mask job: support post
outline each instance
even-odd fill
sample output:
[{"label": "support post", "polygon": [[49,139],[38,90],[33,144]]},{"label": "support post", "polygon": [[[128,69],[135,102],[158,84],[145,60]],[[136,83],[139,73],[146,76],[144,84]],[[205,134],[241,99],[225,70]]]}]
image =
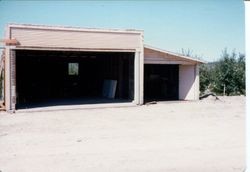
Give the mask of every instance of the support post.
[{"label": "support post", "polygon": [[140,69],[139,75],[140,79],[139,80],[140,83],[139,84],[140,93],[139,94],[139,104],[142,105],[143,105],[144,101],[144,55],[143,50],[144,52],[143,48],[144,49],[142,46],[142,50],[139,55],[139,59],[140,59],[139,61],[140,65],[139,63],[140,68],[139,71]]},{"label": "support post", "polygon": [[10,48],[8,47],[6,47],[5,54],[5,70],[4,74],[5,76],[4,75],[5,82],[4,80],[5,86],[5,90],[4,88],[5,93],[4,96],[5,94],[4,100],[5,98],[5,102],[6,112],[11,111],[11,90],[10,86],[11,88],[10,79]]},{"label": "support post", "polygon": [[142,105],[144,101],[144,97],[143,93],[144,87],[144,62],[143,49],[135,52],[134,70],[135,72],[134,88],[135,88],[134,96],[134,100],[135,104],[140,105]]},{"label": "support post", "polygon": [[14,113],[16,106],[16,51],[14,50],[10,50],[10,84],[11,88],[10,86],[11,92],[10,91],[11,98],[11,111],[13,111]]},{"label": "support post", "polygon": [[140,99],[140,86],[139,88],[140,80],[140,64],[139,66],[140,60],[140,54],[137,50],[135,53],[134,64],[134,103],[138,105],[140,102],[139,97]]}]

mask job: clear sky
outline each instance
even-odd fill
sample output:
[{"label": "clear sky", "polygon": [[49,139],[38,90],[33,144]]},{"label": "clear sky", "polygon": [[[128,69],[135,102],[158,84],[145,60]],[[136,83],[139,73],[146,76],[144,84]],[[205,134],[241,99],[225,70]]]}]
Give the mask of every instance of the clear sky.
[{"label": "clear sky", "polygon": [[181,52],[182,47],[184,50],[191,49],[193,55],[202,56],[204,60],[213,61],[219,58],[223,49],[227,47],[229,51],[236,50],[234,51],[244,53],[245,49],[244,44],[244,4],[243,0],[168,0],[120,1],[36,1],[0,1],[0,38],[4,37],[4,28],[7,23],[18,23],[39,24],[52,25],[75,26],[86,27],[105,28],[138,29],[144,30],[144,42],[149,45],[175,52]]}]

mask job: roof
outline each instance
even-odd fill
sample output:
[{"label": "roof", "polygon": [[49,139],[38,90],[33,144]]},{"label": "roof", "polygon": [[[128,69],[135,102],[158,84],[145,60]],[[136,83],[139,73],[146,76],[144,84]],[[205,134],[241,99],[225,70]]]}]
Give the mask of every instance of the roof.
[{"label": "roof", "polygon": [[[23,24],[9,23],[7,27],[9,28],[13,27],[14,28],[18,28],[37,29],[42,29],[60,31],[77,31],[82,32],[80,31],[91,32],[102,32],[121,33],[126,33],[139,34],[143,34],[144,32],[143,30],[129,29],[111,29],[93,28],[78,27],[64,26],[55,26],[45,25],[27,24]],[[144,48],[150,49],[156,51],[169,55],[175,56],[184,60],[187,60],[192,61],[196,63],[205,63],[207,62],[191,57],[185,56],[181,54],[172,52],[165,50],[153,47],[148,45],[144,45]]]},{"label": "roof", "polygon": [[156,51],[167,54],[179,57],[180,58],[187,60],[189,60],[193,61],[197,63],[206,63],[205,61],[191,57],[182,55],[183,54],[176,53],[161,49],[153,47],[148,45],[144,45],[144,48],[150,49]]}]

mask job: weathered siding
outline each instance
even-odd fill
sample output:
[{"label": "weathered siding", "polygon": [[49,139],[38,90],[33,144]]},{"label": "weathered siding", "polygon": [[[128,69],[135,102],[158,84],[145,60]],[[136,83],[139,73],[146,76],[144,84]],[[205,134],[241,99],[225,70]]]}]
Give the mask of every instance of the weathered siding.
[{"label": "weathered siding", "polygon": [[16,54],[15,50],[11,50],[10,53],[10,64],[11,62],[10,70],[10,74],[11,90],[11,108],[14,109],[15,109],[16,101]]},{"label": "weathered siding", "polygon": [[8,46],[5,50],[5,69],[4,73],[5,77],[4,75],[5,82],[4,80],[5,85],[4,92],[5,90],[4,98],[5,103],[5,107],[7,111],[11,110],[11,90],[10,92],[11,88],[10,69],[10,51],[11,51],[9,47]]},{"label": "weathered siding", "polygon": [[141,42],[141,38],[140,34],[134,33],[123,33],[109,32],[77,31],[59,30],[43,29],[25,28],[21,28],[11,27],[11,38],[17,39],[20,44],[18,47],[37,47],[60,48],[76,48],[93,49],[91,50],[98,49],[123,49],[132,50],[139,49]]},{"label": "weathered siding", "polygon": [[170,54],[165,53],[153,50],[148,48],[144,48],[144,63],[147,64],[194,64],[194,62],[189,60],[184,59],[176,56],[174,56]]},{"label": "weathered siding", "polygon": [[5,94],[4,94],[6,110],[9,111],[11,111],[15,109],[16,99],[16,67],[15,63],[16,64],[15,50],[10,50],[12,49],[7,48],[5,52],[5,82],[4,80],[5,86],[5,90],[4,88]]}]

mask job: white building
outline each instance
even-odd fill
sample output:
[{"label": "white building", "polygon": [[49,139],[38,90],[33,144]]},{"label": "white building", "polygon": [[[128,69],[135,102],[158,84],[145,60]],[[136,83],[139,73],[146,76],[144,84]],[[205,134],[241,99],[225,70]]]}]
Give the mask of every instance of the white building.
[{"label": "white building", "polygon": [[125,102],[130,102],[134,104],[141,105],[146,101],[171,100],[198,100],[199,96],[199,73],[198,66],[202,61],[149,46],[144,44],[143,40],[144,36],[141,30],[92,29],[88,28],[63,27],[19,24],[9,24],[6,29],[4,57],[5,61],[4,70],[5,107],[7,111],[13,111],[17,108],[25,104],[45,103],[54,102],[62,102],[65,104],[75,102],[80,104],[91,103],[105,103],[110,102],[114,103]]}]

